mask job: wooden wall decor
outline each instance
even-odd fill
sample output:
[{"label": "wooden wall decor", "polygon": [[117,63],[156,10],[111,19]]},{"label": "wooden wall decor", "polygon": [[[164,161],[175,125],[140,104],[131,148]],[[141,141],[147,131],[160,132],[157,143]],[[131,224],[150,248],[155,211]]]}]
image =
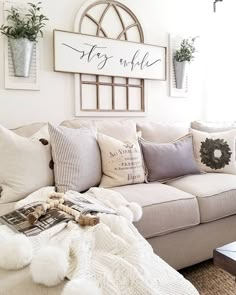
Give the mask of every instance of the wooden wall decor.
[{"label": "wooden wall decor", "polygon": [[[144,79],[126,78],[110,76],[105,76],[81,74],[75,74],[76,116],[142,116],[146,115],[145,84]],[[121,3],[111,0],[101,0],[97,1],[91,0],[87,0],[77,14],[74,26],[74,31],[79,33],[91,35],[100,37],[144,43],[144,33],[141,24],[133,12],[127,7]]]},{"label": "wooden wall decor", "polygon": [[[40,90],[40,60],[39,56],[40,48],[40,42],[36,43],[33,50],[30,70],[29,77],[16,77],[14,71],[13,63],[10,46],[7,37],[4,37],[4,41],[5,45],[4,47],[5,63],[5,88],[8,89],[31,90]],[[4,18],[6,21],[7,14],[6,10],[9,10],[12,6],[16,7],[20,10],[24,11],[25,8],[24,3],[17,1],[4,1]]]},{"label": "wooden wall decor", "polygon": [[188,97],[189,93],[189,76],[187,76],[185,88],[181,89],[177,89],[176,86],[175,72],[173,58],[174,60],[174,55],[176,50],[179,49],[181,43],[185,36],[176,34],[169,34],[169,60],[169,96],[174,97]]},{"label": "wooden wall decor", "polygon": [[161,80],[166,80],[166,47],[126,41],[94,36],[67,31],[58,30],[54,30],[54,70],[61,72],[76,73],[91,74],[122,77]]}]

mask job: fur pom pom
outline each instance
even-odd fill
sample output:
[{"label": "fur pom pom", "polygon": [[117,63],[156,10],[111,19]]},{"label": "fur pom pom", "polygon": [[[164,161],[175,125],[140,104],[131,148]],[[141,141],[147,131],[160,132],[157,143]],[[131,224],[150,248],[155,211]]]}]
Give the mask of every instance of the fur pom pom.
[{"label": "fur pom pom", "polygon": [[54,286],[58,284],[63,281],[67,273],[68,268],[69,264],[67,254],[68,253],[59,248],[51,246],[45,246],[39,251],[33,259],[31,265],[31,273],[33,281],[37,283],[45,285],[49,287]]},{"label": "fur pom pom", "polygon": [[133,215],[133,221],[137,221],[136,222],[140,220],[142,217],[142,207],[138,204],[134,202],[132,202],[128,204],[127,207],[132,211]]},{"label": "fur pom pom", "polygon": [[122,216],[129,220],[129,221],[133,222],[134,218],[132,211],[127,207],[123,206],[120,206],[116,211],[118,215]]},{"label": "fur pom pom", "polygon": [[102,295],[101,289],[98,287],[95,281],[83,278],[77,278],[79,279],[75,279],[66,284],[65,288],[63,290],[62,295]]},{"label": "fur pom pom", "polygon": [[5,235],[2,231],[1,233],[0,252],[0,267],[7,270],[15,270],[23,268],[31,262],[32,256],[33,251],[31,242],[30,241],[27,237],[22,234],[10,234],[6,232]]}]

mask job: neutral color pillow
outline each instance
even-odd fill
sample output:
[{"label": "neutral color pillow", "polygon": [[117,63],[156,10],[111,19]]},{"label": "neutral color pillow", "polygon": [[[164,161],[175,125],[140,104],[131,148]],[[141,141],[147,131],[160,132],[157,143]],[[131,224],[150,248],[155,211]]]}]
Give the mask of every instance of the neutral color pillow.
[{"label": "neutral color pillow", "polygon": [[98,142],[101,150],[102,160],[102,166],[103,174],[100,186],[103,187],[110,187],[119,186],[144,182],[144,172],[141,152],[140,147],[136,139],[134,140],[123,142],[116,139],[100,133],[98,135]]},{"label": "neutral color pillow", "polygon": [[158,143],[168,143],[173,141],[189,133],[189,123],[178,122],[176,123],[167,123],[157,122],[146,120],[148,121],[142,121],[137,123],[137,131],[141,131],[142,135],[142,138],[148,141]]},{"label": "neutral color pillow", "polygon": [[99,147],[96,138],[96,133],[91,129],[83,127],[79,129],[75,129],[63,127],[56,128],[50,125],[49,126],[49,131],[51,140],[54,165],[55,183],[58,192],[65,192],[68,190],[72,190],[80,192],[87,191],[90,187],[97,186],[100,182],[102,173],[101,170],[101,159]]},{"label": "neutral color pillow", "polygon": [[50,167],[51,161],[51,149],[48,138],[47,126],[44,127],[33,136],[35,138],[26,138],[18,135],[0,125],[0,202],[3,203],[17,201],[27,196],[34,191],[43,187],[53,185],[53,172]]},{"label": "neutral color pillow", "polygon": [[189,134],[171,143],[159,144],[150,142],[140,139],[141,146],[144,160],[148,174],[146,179],[150,182],[157,181],[163,181],[175,178],[189,174],[201,173],[194,158],[192,139],[192,135]]},{"label": "neutral color pillow", "polygon": [[232,174],[236,174],[235,149],[236,130],[232,130],[218,133],[208,133],[195,130],[192,129],[194,148],[194,152],[196,160],[198,164],[199,168],[207,172],[219,172]]},{"label": "neutral color pillow", "polygon": [[236,122],[214,122],[198,121],[195,121],[191,122],[191,128],[196,130],[205,132],[212,133],[228,131],[234,129],[236,129]]}]

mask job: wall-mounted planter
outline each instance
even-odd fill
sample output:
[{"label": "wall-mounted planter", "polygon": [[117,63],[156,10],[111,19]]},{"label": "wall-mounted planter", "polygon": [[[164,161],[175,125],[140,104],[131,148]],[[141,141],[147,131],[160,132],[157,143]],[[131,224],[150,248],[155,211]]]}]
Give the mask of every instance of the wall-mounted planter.
[{"label": "wall-mounted planter", "polygon": [[17,39],[9,38],[9,42],[11,50],[14,69],[15,75],[17,77],[29,77],[29,73],[31,64],[33,50],[34,44],[36,42],[33,42],[25,38],[21,38]]},{"label": "wall-mounted planter", "polygon": [[174,59],[175,78],[176,82],[176,88],[179,89],[184,89],[186,86],[186,81],[189,69],[189,62],[187,61],[179,62]]}]

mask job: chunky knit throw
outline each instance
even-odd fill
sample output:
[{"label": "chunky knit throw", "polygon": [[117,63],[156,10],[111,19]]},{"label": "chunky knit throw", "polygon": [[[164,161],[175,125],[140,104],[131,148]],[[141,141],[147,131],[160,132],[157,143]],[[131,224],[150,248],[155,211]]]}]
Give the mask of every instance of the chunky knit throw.
[{"label": "chunky knit throw", "polygon": [[[109,295],[198,295],[197,291],[192,285],[154,253],[150,245],[139,233],[132,223],[123,216],[108,214],[99,214],[100,219],[100,223],[92,227],[81,227],[71,221],[69,224],[61,224],[46,231],[37,236],[29,238],[33,246],[33,259],[31,265],[32,279],[37,283],[43,283],[48,286],[52,285],[50,279],[54,274],[52,270],[53,266],[51,260],[60,265],[57,258],[49,257],[45,260],[48,265],[42,264],[43,256],[47,252],[50,246],[51,255],[63,253],[65,259],[65,263],[68,267],[62,264],[61,267],[66,270],[65,275],[70,281],[65,285],[62,294],[66,295],[80,294]],[[115,192],[97,188],[90,191],[88,198],[95,198],[100,203],[108,206],[114,209],[121,206],[129,206],[129,203],[119,194]],[[44,194],[41,190],[40,193],[25,199],[23,203],[31,202],[44,199]],[[62,276],[53,281],[59,283],[64,277]],[[45,199],[48,192],[45,192]],[[46,246],[45,251],[41,250]],[[17,206],[23,205],[22,202]]]}]

